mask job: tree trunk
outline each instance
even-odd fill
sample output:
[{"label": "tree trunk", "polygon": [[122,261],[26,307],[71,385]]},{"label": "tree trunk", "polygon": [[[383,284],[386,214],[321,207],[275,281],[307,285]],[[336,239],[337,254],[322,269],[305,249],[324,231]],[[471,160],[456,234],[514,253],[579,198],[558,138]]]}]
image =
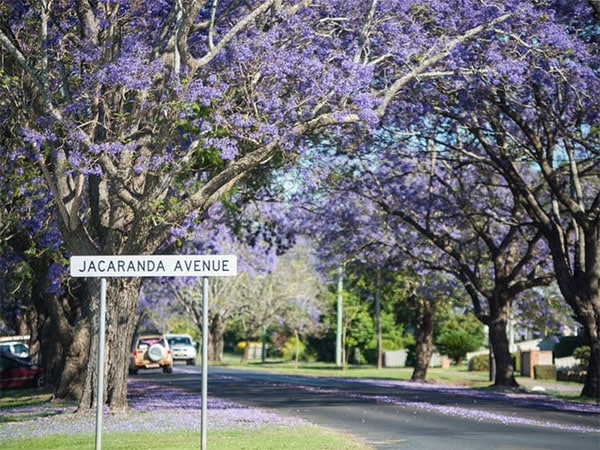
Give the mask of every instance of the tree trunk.
[{"label": "tree trunk", "polygon": [[[600,400],[600,338],[599,334],[600,326],[599,322],[600,318],[596,316],[592,307],[590,307],[586,310],[589,311],[586,315],[586,320],[581,320],[585,334],[590,346],[590,358],[588,364],[586,376],[581,394],[583,396],[594,398]],[[598,300],[596,304],[600,303]]]},{"label": "tree trunk", "polygon": [[416,334],[415,355],[415,364],[411,379],[413,381],[425,381],[426,375],[433,351],[433,319],[435,308],[433,303],[425,299],[416,299],[416,326],[417,330]]},{"label": "tree trunk", "polygon": [[553,229],[544,229],[548,237],[548,241],[552,252],[557,282],[564,299],[574,312],[574,317],[582,326],[591,351],[585,380],[581,395],[600,400],[600,229],[590,229],[587,233],[581,232],[579,236],[584,236],[579,244],[579,259],[575,259],[574,269],[569,265],[570,257],[563,252],[561,241],[553,232],[557,232]]},{"label": "tree trunk", "polygon": [[[73,329],[68,335],[70,339],[64,355],[64,359],[59,381],[54,393],[57,398],[77,400],[81,399],[85,390],[86,370],[89,360],[90,353],[88,348],[90,339],[90,322],[87,317],[76,323]],[[56,323],[51,324],[56,326]]]},{"label": "tree trunk", "polygon": [[245,345],[244,350],[242,356],[241,362],[244,364],[248,362],[249,358],[250,351],[251,345],[251,340],[248,336],[245,341]]},{"label": "tree trunk", "polygon": [[209,343],[208,360],[214,362],[222,362],[223,360],[224,339],[225,325],[220,314],[213,316],[209,326]]},{"label": "tree trunk", "polygon": [[506,330],[508,322],[508,314],[506,311],[489,321],[489,331],[490,343],[493,350],[493,354],[495,365],[495,369],[494,386],[509,387],[515,387],[519,386],[514,377],[514,366],[511,354]]},{"label": "tree trunk", "polygon": [[[141,278],[111,278],[107,280],[104,356],[104,397],[103,401],[113,410],[123,410],[127,408],[127,383],[128,365],[135,326],[135,317],[141,282]],[[89,340],[89,357],[86,369],[86,379],[82,396],[79,404],[80,408],[91,408],[95,406],[97,401],[96,396],[98,353],[98,331],[99,327],[98,306],[100,283],[96,279],[94,285],[98,293],[92,295],[95,301],[90,310],[93,331]]]},{"label": "tree trunk", "polygon": [[591,351],[585,380],[581,395],[597,399],[600,399],[600,342],[596,336],[596,339],[589,338],[591,343],[590,345]]},{"label": "tree trunk", "polygon": [[52,260],[47,256],[37,258],[27,258],[35,277],[32,284],[31,301],[36,312],[37,322],[36,339],[32,334],[32,338],[40,342],[38,354],[40,363],[44,370],[47,387],[52,388],[54,396],[60,399],[79,400],[83,389],[84,377],[88,354],[87,347],[89,335],[89,323],[84,312],[86,308],[85,284],[75,285],[70,285],[67,293],[60,296],[48,292],[49,282],[48,273]]},{"label": "tree trunk", "polygon": [[494,290],[487,298],[489,306],[489,315],[483,313],[481,304],[478,298],[478,293],[472,290],[469,292],[472,299],[476,317],[485,325],[487,325],[489,330],[489,339],[493,360],[490,360],[490,374],[493,374],[494,382],[494,386],[503,387],[518,387],[519,385],[514,376],[514,364],[512,359],[507,331],[512,299],[510,289],[506,286],[496,280],[496,286]]},{"label": "tree trunk", "polygon": [[300,346],[299,335],[297,330],[294,330],[295,342],[295,363],[294,368],[298,370],[299,360]]}]

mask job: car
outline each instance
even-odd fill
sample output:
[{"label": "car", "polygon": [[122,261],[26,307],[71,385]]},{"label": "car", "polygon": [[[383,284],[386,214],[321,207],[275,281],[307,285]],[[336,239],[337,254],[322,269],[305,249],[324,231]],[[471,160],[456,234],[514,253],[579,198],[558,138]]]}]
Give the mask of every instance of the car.
[{"label": "car", "polygon": [[29,358],[30,354],[30,351],[28,346],[22,342],[18,341],[2,341],[0,344],[0,352],[7,352],[19,357],[24,358]]},{"label": "car", "polygon": [[0,351],[0,389],[19,388],[33,387],[38,388],[44,386],[44,374],[42,369],[37,365],[33,363],[27,358],[21,358],[7,351]]},{"label": "car", "polygon": [[143,335],[134,340],[134,344],[130,358],[129,373],[133,375],[137,374],[139,369],[149,369],[162,368],[164,373],[171,373],[173,366],[173,356],[167,340],[163,335]]},{"label": "car", "polygon": [[196,365],[197,350],[194,342],[192,338],[189,334],[174,334],[166,334],[166,337],[173,354],[173,358],[175,361],[180,360],[185,360],[187,365]]}]

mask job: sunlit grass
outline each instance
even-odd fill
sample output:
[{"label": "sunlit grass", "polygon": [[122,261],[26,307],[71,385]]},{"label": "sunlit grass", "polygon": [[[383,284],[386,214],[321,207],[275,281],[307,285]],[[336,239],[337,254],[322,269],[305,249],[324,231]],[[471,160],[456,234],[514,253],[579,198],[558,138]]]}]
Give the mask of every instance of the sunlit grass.
[{"label": "sunlit grass", "polygon": [[[347,450],[370,449],[367,445],[353,438],[325,429],[314,426],[291,427],[274,427],[246,430],[220,430],[207,433],[207,447],[223,450],[255,449],[260,450],[279,450],[283,448],[290,450],[320,449]],[[173,432],[161,429],[158,421],[155,433],[102,433],[102,448],[108,450],[116,449],[157,450],[196,449],[200,448],[201,438],[200,432],[179,431]],[[50,435],[43,437],[17,439],[2,443],[2,450],[31,449],[60,450],[67,449],[86,450],[95,448],[95,434],[69,434],[67,435]]]},{"label": "sunlit grass", "polygon": [[51,405],[54,407],[48,407],[52,399],[52,395],[39,389],[15,389],[13,390],[4,390],[0,391],[0,424],[4,423],[28,421],[55,415],[62,413],[61,408],[70,406],[65,401]]},{"label": "sunlit grass", "polygon": [[31,389],[16,389],[0,390],[0,408],[12,408],[38,405],[49,402],[52,398],[52,395],[46,392],[36,389],[29,388]]}]

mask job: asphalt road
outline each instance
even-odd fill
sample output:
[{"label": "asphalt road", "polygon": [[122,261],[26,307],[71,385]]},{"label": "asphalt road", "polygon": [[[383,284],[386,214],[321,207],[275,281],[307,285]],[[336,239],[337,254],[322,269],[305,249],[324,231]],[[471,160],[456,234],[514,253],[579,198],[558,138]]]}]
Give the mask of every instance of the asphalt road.
[{"label": "asphalt road", "polygon": [[[232,400],[240,403],[274,410],[281,414],[298,416],[312,423],[355,435],[375,449],[514,450],[552,449],[561,450],[600,450],[600,408],[589,407],[565,411],[565,404],[547,401],[541,395],[515,396],[485,392],[480,396],[471,396],[472,391],[461,389],[438,389],[431,386],[414,386],[409,383],[377,382],[321,377],[308,377],[267,373],[258,371],[210,367],[208,379],[208,395]],[[202,389],[200,367],[176,366],[172,374],[141,375],[140,378],[177,385],[198,392]]]}]

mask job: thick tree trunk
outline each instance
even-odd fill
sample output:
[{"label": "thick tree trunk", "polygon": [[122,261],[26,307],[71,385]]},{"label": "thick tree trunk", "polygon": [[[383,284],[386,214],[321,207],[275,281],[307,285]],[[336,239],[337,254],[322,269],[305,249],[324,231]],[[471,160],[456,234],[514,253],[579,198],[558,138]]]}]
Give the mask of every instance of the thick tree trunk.
[{"label": "thick tree trunk", "polygon": [[560,241],[557,239],[549,240],[553,254],[554,265],[559,287],[567,303],[573,311],[575,319],[581,324],[590,346],[591,352],[584,384],[581,395],[600,400],[600,236],[600,229],[595,232],[590,232],[585,235],[585,242],[589,245],[585,246],[585,256],[576,268],[572,270],[568,263],[569,259],[561,253]]},{"label": "thick tree trunk", "polygon": [[433,351],[433,319],[435,308],[433,303],[425,299],[417,300],[416,311],[416,326],[417,328],[415,350],[415,364],[411,379],[413,381],[425,381],[427,372]]},{"label": "thick tree trunk", "polygon": [[484,314],[476,292],[472,291],[470,293],[472,298],[476,316],[483,324],[488,326],[490,344],[493,355],[493,361],[490,361],[490,370],[494,366],[493,374],[494,376],[494,386],[501,387],[515,387],[519,386],[514,376],[515,367],[512,359],[507,331],[508,320],[510,313],[512,298],[509,298],[509,291],[508,287],[497,284],[494,293],[487,298],[489,305],[489,315]]},{"label": "thick tree trunk", "polygon": [[[60,376],[55,392],[56,398],[77,400],[81,399],[84,391],[86,370],[89,356],[90,326],[90,321],[86,318],[77,322],[70,333],[68,335],[69,339],[65,354],[62,355],[64,359]],[[56,323],[51,325],[58,325]]]},{"label": "thick tree trunk", "polygon": [[[113,410],[123,410],[127,408],[127,386],[128,364],[136,321],[135,317],[141,280],[140,278],[109,278],[107,282],[104,360],[104,402]],[[89,340],[89,357],[86,369],[86,379],[83,393],[79,405],[80,409],[93,408],[97,403],[96,395],[98,352],[98,302],[96,301],[90,310],[92,314],[93,330]],[[95,300],[99,299],[100,282],[96,281],[96,288],[99,293],[92,296]]]},{"label": "thick tree trunk", "polygon": [[493,350],[495,369],[494,386],[503,387],[515,387],[519,386],[514,377],[514,366],[510,350],[509,343],[506,331],[508,322],[508,315],[499,317],[489,321],[489,329],[490,343]]},{"label": "thick tree trunk", "polygon": [[586,311],[589,311],[585,318],[581,321],[584,328],[585,335],[590,345],[590,358],[588,364],[586,376],[581,394],[583,396],[594,398],[600,401],[600,338],[599,334],[600,328],[600,318],[594,313],[594,309],[590,306]]},{"label": "thick tree trunk", "polygon": [[590,357],[583,389],[582,390],[581,395],[597,399],[600,399],[600,342],[597,337],[590,345],[591,351]]},{"label": "thick tree trunk", "polygon": [[44,369],[47,387],[52,388],[55,397],[60,399],[79,400],[83,389],[85,366],[88,358],[89,322],[86,318],[85,312],[87,302],[85,284],[81,286],[69,286],[68,292],[61,296],[48,292],[48,273],[52,260],[48,258],[42,257],[29,260],[29,262],[35,275],[32,286],[31,300],[36,312],[37,320],[37,328],[32,339],[40,342],[37,354],[39,361]]}]

